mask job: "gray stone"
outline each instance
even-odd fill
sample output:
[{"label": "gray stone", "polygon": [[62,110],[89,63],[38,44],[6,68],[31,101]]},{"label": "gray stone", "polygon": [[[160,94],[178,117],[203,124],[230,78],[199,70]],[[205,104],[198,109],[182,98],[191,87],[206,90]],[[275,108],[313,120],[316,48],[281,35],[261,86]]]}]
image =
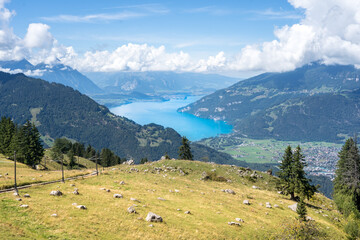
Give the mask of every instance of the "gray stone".
[{"label": "gray stone", "polygon": [[187,214],[191,214],[191,212],[190,211],[186,211],[183,213]]},{"label": "gray stone", "polygon": [[106,190],[106,188],[100,188],[100,190]]},{"label": "gray stone", "polygon": [[177,209],[177,211],[181,211],[181,209]]},{"label": "gray stone", "polygon": [[50,195],[55,196],[59,196],[63,195],[61,191],[57,190],[54,190],[50,192]]},{"label": "gray stone", "polygon": [[109,189],[107,189],[106,192],[111,192],[111,190]]},{"label": "gray stone", "polygon": [[185,174],[185,172],[181,169],[179,169],[179,173],[184,176]]},{"label": "gray stone", "polygon": [[19,206],[22,208],[28,208],[29,206],[30,205],[23,204]]},{"label": "gray stone", "polygon": [[58,215],[55,213],[50,216],[54,217],[57,217]]},{"label": "gray stone", "polygon": [[290,205],[287,207],[289,208],[293,211],[296,212],[297,207],[297,203]]},{"label": "gray stone", "polygon": [[18,196],[20,195],[16,192],[14,192],[13,194],[14,196]]},{"label": "gray stone", "polygon": [[134,207],[135,206],[131,206],[127,209],[128,213],[137,213]]},{"label": "gray stone", "polygon": [[279,208],[279,205],[275,204],[274,207],[275,208]]},{"label": "gray stone", "polygon": [[118,184],[123,185],[125,185],[125,183],[126,182],[122,181]]},{"label": "gray stone", "polygon": [[244,199],[243,204],[247,205],[251,205],[250,204],[249,200],[245,200]]},{"label": "gray stone", "polygon": [[24,194],[25,199],[26,198],[30,198],[30,195],[28,194]]},{"label": "gray stone", "polygon": [[159,197],[158,196],[158,200],[165,201],[166,201],[166,199]]},{"label": "gray stone", "polygon": [[86,206],[82,205],[77,205],[79,206],[75,206],[79,209],[86,210],[87,209]]},{"label": "gray stone", "polygon": [[124,197],[120,194],[114,194],[113,197],[116,198],[122,198]]},{"label": "gray stone", "polygon": [[70,184],[70,187],[75,187],[75,184]]},{"label": "gray stone", "polygon": [[244,222],[244,220],[240,218],[236,218],[235,220],[239,222]]},{"label": "gray stone", "polygon": [[266,202],[266,208],[272,208],[271,204],[268,202]]},{"label": "gray stone", "polygon": [[154,213],[150,212],[149,212],[146,218],[146,221],[151,222],[161,222],[163,221],[162,217]]},{"label": "gray stone", "polygon": [[253,189],[260,189],[260,188],[256,186],[252,186]]},{"label": "gray stone", "polygon": [[240,223],[234,222],[228,222],[228,226],[229,225],[241,226]]},{"label": "gray stone", "polygon": [[78,195],[79,195],[78,189],[76,187],[73,192],[73,194]]},{"label": "gray stone", "polygon": [[233,190],[229,189],[225,189],[225,192],[231,194],[235,195],[235,192]]},{"label": "gray stone", "polygon": [[130,198],[131,201],[140,202],[140,201],[135,198]]},{"label": "gray stone", "polygon": [[154,227],[154,225],[152,224],[150,224],[149,227]]},{"label": "gray stone", "polygon": [[306,216],[306,220],[309,221],[314,221],[314,219],[309,216]]},{"label": "gray stone", "polygon": [[15,199],[18,201],[22,201],[22,199],[20,198]]},{"label": "gray stone", "polygon": [[181,192],[177,189],[175,189],[173,190],[177,193]]},{"label": "gray stone", "polygon": [[77,203],[72,203],[73,206],[77,206]]}]

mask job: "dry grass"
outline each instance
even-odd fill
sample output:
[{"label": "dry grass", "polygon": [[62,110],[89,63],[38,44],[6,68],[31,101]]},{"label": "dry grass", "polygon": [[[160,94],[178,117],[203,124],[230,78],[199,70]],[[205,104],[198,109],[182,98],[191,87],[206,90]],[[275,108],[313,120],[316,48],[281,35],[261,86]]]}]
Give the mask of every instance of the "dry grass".
[{"label": "dry grass", "polygon": [[[57,180],[61,179],[62,174],[60,170],[52,171],[38,171],[31,168],[26,165],[21,163],[17,163],[17,185],[20,186],[35,183],[50,181]],[[14,161],[8,160],[0,154],[0,190],[14,186]],[[92,172],[94,169],[83,169],[79,170],[65,170],[65,177],[71,177],[80,175],[84,175]],[[59,166],[61,170],[61,165],[59,165]]]},{"label": "dry grass", "polygon": [[[20,194],[29,193],[32,198],[23,198],[22,204],[29,204],[29,209],[19,208],[20,202],[16,201],[14,196],[10,193],[0,195],[0,239],[155,239],[264,239],[275,238],[285,225],[295,219],[296,213],[288,209],[288,205],[293,204],[287,197],[279,194],[273,190],[272,178],[265,174],[254,183],[238,175],[236,167],[214,165],[199,162],[179,161],[166,160],[154,163],[136,166],[128,166],[122,165],[99,176],[70,182],[35,187],[21,191]],[[333,220],[335,216],[343,221],[341,217],[333,208],[332,201],[320,195],[317,195],[311,203],[319,209],[308,207],[309,215],[314,219],[320,230],[325,232],[330,239],[344,239],[342,228],[343,222],[338,223]],[[203,171],[210,171],[215,168],[217,174],[232,180],[231,183],[199,180]],[[145,168],[151,170],[164,165],[181,168],[190,174],[183,176],[178,172],[144,173]],[[163,217],[164,223],[153,223],[154,227],[149,227],[150,222],[144,221],[148,212],[153,212]],[[228,226],[228,222],[235,221],[235,218],[242,218],[245,222],[239,226]],[[49,196],[50,191],[60,189],[65,195],[58,197]],[[138,214],[129,214],[125,209],[135,204]],[[86,206],[88,210],[80,210],[74,207],[71,203],[78,203]],[[73,195],[71,184],[75,184],[81,195]],[[265,208],[265,202],[279,205],[279,208]],[[220,189],[231,189],[235,191],[236,195],[225,193]],[[125,197],[121,199],[113,198],[113,193],[120,193]],[[250,200],[250,206],[241,203],[246,199]],[[109,193],[99,189],[103,187],[112,190]],[[138,199],[141,203],[130,201],[130,197]],[[137,168],[139,172],[130,171],[131,168]],[[126,185],[120,185],[119,181],[125,181]],[[165,201],[158,200],[158,196],[167,200]],[[50,217],[55,212],[59,217]],[[253,190],[252,185],[261,187]],[[169,191],[179,189],[178,193]],[[183,214],[189,210],[192,214]],[[316,214],[320,209],[322,214]]]}]

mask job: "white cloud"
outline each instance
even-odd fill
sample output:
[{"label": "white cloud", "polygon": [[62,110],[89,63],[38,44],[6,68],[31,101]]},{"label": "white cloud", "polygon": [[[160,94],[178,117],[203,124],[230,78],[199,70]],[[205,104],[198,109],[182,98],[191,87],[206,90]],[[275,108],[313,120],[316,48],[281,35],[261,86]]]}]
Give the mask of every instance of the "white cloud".
[{"label": "white cloud", "polygon": [[[327,64],[353,64],[360,67],[360,0],[330,0],[324,1],[302,0],[288,0],[291,5],[304,11],[304,18],[294,25],[278,27],[274,31],[275,40],[259,44],[246,46],[233,56],[226,56],[224,52],[195,61],[189,54],[182,51],[172,52],[167,52],[165,46],[152,46],[145,44],[134,44],[130,43],[120,46],[112,51],[88,51],[83,54],[79,54],[70,46],[64,46],[55,39],[50,32],[50,26],[40,23],[33,23],[29,25],[26,35],[23,40],[15,35],[9,25],[10,20],[16,13],[7,9],[3,5],[8,1],[0,0],[0,60],[5,60],[26,58],[33,63],[45,62],[49,64],[58,61],[82,71],[186,71],[205,72],[248,71],[287,71],[314,61],[321,61]],[[100,14],[81,17],[67,20],[72,21],[110,20],[128,16],[104,15]],[[280,13],[269,11],[263,14],[277,17]],[[195,10],[199,12],[213,10],[213,7]]]},{"label": "white cloud", "polygon": [[135,18],[144,16],[144,14],[142,13],[128,12],[120,12],[122,13],[108,14],[97,14],[81,16],[73,15],[61,15],[49,17],[42,17],[43,20],[53,22],[91,22],[102,21],[123,20],[133,18]]},{"label": "white cloud", "polygon": [[40,23],[31,23],[28,28],[26,35],[24,39],[24,45],[28,48],[43,48],[48,49],[52,47],[54,43],[54,39],[50,32],[48,31],[50,28],[48,25]]}]

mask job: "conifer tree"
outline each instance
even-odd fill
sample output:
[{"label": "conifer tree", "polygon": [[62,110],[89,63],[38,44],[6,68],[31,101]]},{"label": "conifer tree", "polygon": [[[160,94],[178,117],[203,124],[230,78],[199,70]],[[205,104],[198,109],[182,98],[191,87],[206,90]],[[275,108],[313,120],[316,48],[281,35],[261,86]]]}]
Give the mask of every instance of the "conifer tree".
[{"label": "conifer tree", "polygon": [[306,178],[306,174],[304,170],[304,168],[306,165],[305,157],[302,155],[300,146],[298,146],[293,154],[293,171],[294,179],[293,177],[294,183],[294,192],[299,195],[303,198],[305,197],[309,199],[313,196],[316,190],[315,186],[310,185],[310,180]]},{"label": "conifer tree", "polygon": [[300,198],[300,200],[298,204],[297,203],[297,207],[296,212],[297,212],[299,221],[306,221],[306,216],[307,212],[306,205],[303,199],[304,198]]},{"label": "conifer tree", "polygon": [[281,188],[286,194],[290,194],[291,200],[295,200],[295,187],[294,182],[293,161],[293,155],[292,150],[290,144],[285,150],[285,152],[282,158],[282,161],[280,165],[280,170],[278,174],[278,175],[280,179]]},{"label": "conifer tree", "polygon": [[193,156],[191,152],[190,143],[190,142],[185,136],[183,137],[182,138],[182,144],[179,149],[179,159],[189,160],[193,160]]},{"label": "conifer tree", "polygon": [[76,165],[75,161],[74,154],[73,150],[69,150],[67,154],[69,161],[69,169],[74,169],[72,168]]},{"label": "conifer tree", "polygon": [[10,118],[2,117],[0,121],[0,153],[1,153],[7,156],[11,156],[13,153],[10,148],[11,148],[11,142],[13,137],[15,133],[16,127],[14,123],[12,122]]},{"label": "conifer tree", "polygon": [[334,200],[339,210],[347,216],[353,213],[360,219],[360,160],[359,151],[357,146],[356,139],[350,138],[345,142],[339,154],[339,159],[337,164],[336,175],[334,181]]}]

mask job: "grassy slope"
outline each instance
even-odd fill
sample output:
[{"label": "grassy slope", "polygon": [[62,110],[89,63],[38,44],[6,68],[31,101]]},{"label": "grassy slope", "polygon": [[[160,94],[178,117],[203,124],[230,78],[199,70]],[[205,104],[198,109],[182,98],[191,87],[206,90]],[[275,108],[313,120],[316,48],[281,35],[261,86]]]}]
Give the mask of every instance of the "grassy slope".
[{"label": "grassy slope", "polygon": [[[47,165],[50,169],[55,171],[38,171],[31,168],[26,165],[21,163],[17,163],[17,185],[20,186],[29,184],[34,183],[57,180],[61,179],[61,171],[56,171],[61,169],[61,165],[55,162],[47,160]],[[0,178],[0,189],[4,189],[6,188],[13,187],[14,181],[14,162],[6,159],[3,155],[0,155],[0,175],[3,175]],[[65,177],[70,177],[87,174],[87,173],[91,173],[94,169],[83,169],[79,170],[66,170]],[[80,159],[80,163],[85,162],[85,159]],[[8,175],[4,174],[8,173]]]},{"label": "grassy slope", "polygon": [[[238,167],[208,164],[200,162],[174,161],[169,160],[136,166],[128,166],[122,165],[99,176],[81,180],[72,181],[79,190],[80,195],[73,195],[70,183],[39,186],[20,191],[20,194],[29,193],[32,198],[23,198],[22,204],[29,204],[29,209],[19,208],[20,203],[16,201],[14,196],[10,193],[0,195],[0,239],[145,239],[263,239],[274,238],[286,224],[295,220],[296,213],[288,209],[288,205],[293,204],[289,199],[273,190],[273,181],[271,177],[265,174],[254,183],[237,174]],[[308,213],[316,222],[321,230],[326,232],[330,239],[341,239],[345,237],[342,231],[344,220],[333,207],[331,200],[317,194],[310,203],[320,209],[308,207]],[[209,171],[215,168],[217,174],[232,180],[231,183],[204,181],[199,180],[203,171]],[[190,174],[183,176],[176,172],[149,173],[155,168],[165,166],[180,167]],[[165,223],[154,223],[154,227],[149,227],[149,223],[145,221],[146,215],[150,211],[162,216]],[[233,221],[238,217],[245,221],[241,227],[229,226],[226,222]],[[60,189],[65,194],[60,197],[53,197],[49,195],[50,191]],[[126,209],[136,203],[137,214],[128,214]],[[80,210],[74,207],[72,203],[87,205],[88,210]],[[279,205],[281,207],[269,209],[264,207],[266,202]],[[220,190],[229,188],[235,191],[236,195],[227,194]],[[123,193],[124,199],[113,199],[114,193]],[[241,204],[245,198],[250,200],[251,206]],[[101,186],[111,190],[110,194],[100,189]],[[138,199],[140,203],[130,201],[131,197]],[[252,185],[260,186],[260,190],[251,188]],[[340,223],[333,221],[334,217],[340,218]],[[180,193],[168,192],[177,188]],[[130,171],[131,168],[138,168],[139,172]],[[187,210],[191,211],[191,216],[183,213]],[[59,217],[51,217],[52,213],[57,213]],[[126,185],[118,185],[123,180]],[[158,197],[167,199],[161,202]],[[143,171],[149,169],[148,174]],[[322,213],[316,213],[319,209]]]}]

